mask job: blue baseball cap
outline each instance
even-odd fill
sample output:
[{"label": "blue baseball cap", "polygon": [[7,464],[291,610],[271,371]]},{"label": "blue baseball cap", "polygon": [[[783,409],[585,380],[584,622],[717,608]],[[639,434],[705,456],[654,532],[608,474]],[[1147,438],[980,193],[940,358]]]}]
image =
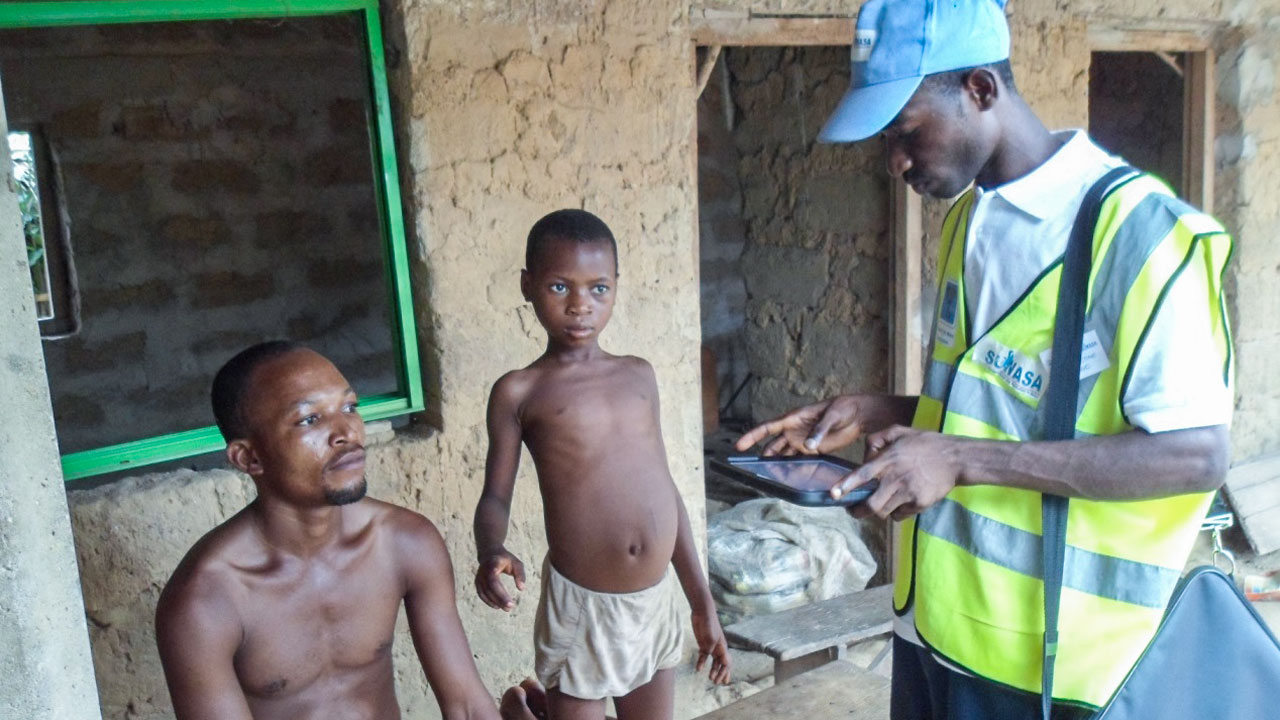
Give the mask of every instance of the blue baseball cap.
[{"label": "blue baseball cap", "polygon": [[911,98],[926,75],[990,64],[1008,59],[1010,44],[1009,30],[1003,8],[1007,0],[868,0],[859,11],[851,53],[852,65],[851,86],[818,136],[820,142],[853,142],[873,136],[889,125]]}]

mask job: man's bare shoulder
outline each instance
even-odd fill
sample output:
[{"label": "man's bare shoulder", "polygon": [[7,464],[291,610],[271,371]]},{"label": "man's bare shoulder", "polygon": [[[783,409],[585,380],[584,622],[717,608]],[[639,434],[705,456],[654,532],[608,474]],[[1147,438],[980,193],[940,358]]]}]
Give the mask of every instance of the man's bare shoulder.
[{"label": "man's bare shoulder", "polygon": [[174,571],[162,592],[157,607],[157,622],[161,623],[195,614],[235,615],[236,600],[242,585],[240,581],[241,574],[250,567],[268,561],[261,542],[254,533],[249,508],[245,508],[201,537],[187,553]]},{"label": "man's bare shoulder", "polygon": [[438,528],[425,516],[407,508],[375,499],[367,498],[359,503],[368,514],[372,525],[379,533],[387,535],[382,540],[388,542],[394,548],[397,559],[402,563],[434,563],[448,559],[447,549]]}]

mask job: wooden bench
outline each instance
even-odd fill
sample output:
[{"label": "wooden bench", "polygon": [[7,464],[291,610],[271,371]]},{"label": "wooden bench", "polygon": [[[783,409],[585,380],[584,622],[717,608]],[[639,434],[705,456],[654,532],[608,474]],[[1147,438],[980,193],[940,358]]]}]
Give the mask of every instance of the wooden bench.
[{"label": "wooden bench", "polygon": [[731,646],[766,653],[775,659],[775,681],[780,683],[805,671],[843,658],[847,646],[866,639],[890,633],[892,623],[892,585],[878,587],[833,598],[777,613],[749,618],[723,628]]},{"label": "wooden bench", "polygon": [[890,679],[862,669],[847,660],[837,660],[779,683],[772,687],[704,715],[700,720],[758,720],[765,718],[812,720],[816,719],[841,718],[845,720],[883,720],[888,717],[890,700]]},{"label": "wooden bench", "polygon": [[1234,466],[1228,472],[1225,482],[1226,495],[1244,532],[1254,551],[1261,555],[1280,549],[1280,454],[1273,454]]}]

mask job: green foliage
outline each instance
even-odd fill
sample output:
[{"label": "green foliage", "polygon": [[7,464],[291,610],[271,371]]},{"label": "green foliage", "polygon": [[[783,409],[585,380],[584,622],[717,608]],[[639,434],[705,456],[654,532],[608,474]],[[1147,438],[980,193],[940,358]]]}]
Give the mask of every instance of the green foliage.
[{"label": "green foliage", "polygon": [[18,195],[20,211],[26,243],[29,265],[34,268],[44,257],[44,241],[42,224],[40,214],[40,204],[33,164],[15,158],[14,167],[18,190]]}]

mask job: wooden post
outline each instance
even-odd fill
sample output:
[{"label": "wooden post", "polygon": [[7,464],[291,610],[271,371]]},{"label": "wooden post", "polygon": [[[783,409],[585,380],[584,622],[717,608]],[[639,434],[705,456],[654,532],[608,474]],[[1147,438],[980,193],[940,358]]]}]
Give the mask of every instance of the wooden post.
[{"label": "wooden post", "polygon": [[893,350],[893,373],[891,389],[896,395],[915,395],[919,393],[923,382],[923,352],[921,311],[922,225],[920,197],[909,189],[900,178],[891,182],[891,189],[894,285],[891,346]]},{"label": "wooden post", "polygon": [[1215,130],[1214,113],[1214,58],[1211,50],[1185,53],[1184,71],[1183,162],[1183,191],[1187,201],[1207,213],[1213,212],[1214,168],[1213,143]]}]

